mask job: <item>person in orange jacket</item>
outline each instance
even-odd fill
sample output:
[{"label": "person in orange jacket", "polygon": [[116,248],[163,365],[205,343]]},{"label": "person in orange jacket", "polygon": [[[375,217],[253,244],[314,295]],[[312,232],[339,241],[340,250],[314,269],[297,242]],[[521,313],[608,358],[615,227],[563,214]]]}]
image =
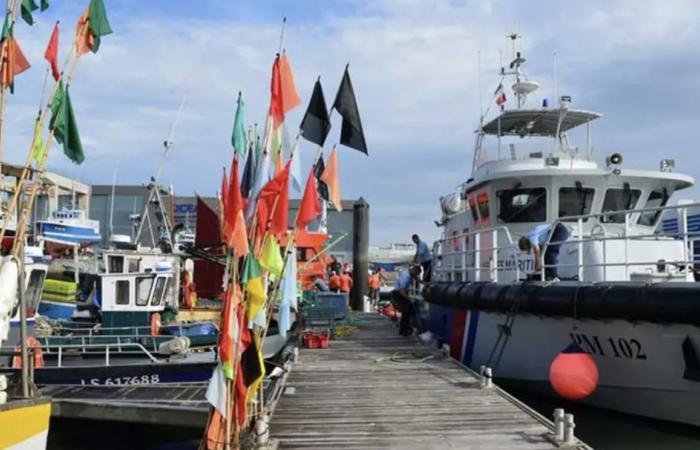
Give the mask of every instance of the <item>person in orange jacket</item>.
[{"label": "person in orange jacket", "polygon": [[345,293],[350,293],[350,292],[352,288],[353,282],[352,278],[348,272],[344,272],[342,276],[341,274],[340,281],[340,292]]},{"label": "person in orange jacket", "polygon": [[381,282],[378,272],[373,271],[369,279],[369,296],[371,300],[373,308],[376,308],[379,300],[379,293]]},{"label": "person in orange jacket", "polygon": [[329,287],[330,291],[337,293],[340,291],[341,283],[341,278],[337,273],[336,271],[332,271],[329,280]]}]

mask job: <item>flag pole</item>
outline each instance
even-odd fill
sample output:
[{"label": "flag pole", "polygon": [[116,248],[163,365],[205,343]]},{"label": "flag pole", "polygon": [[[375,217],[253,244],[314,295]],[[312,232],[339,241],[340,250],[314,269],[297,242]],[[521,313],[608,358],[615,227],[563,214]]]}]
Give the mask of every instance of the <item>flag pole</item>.
[{"label": "flag pole", "polygon": [[286,20],[288,19],[284,15],[283,19],[280,36],[278,49],[277,53],[280,54],[282,53],[284,35],[285,31]]}]

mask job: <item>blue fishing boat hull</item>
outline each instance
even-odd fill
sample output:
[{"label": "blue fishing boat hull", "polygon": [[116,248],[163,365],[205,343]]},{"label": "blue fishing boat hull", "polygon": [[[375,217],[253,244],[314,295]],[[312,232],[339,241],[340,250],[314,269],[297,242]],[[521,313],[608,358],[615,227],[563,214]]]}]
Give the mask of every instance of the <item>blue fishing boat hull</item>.
[{"label": "blue fishing boat hull", "polygon": [[39,306],[38,313],[42,316],[52,319],[59,319],[70,320],[76,309],[76,304],[67,302],[57,302],[45,300],[42,300]]},{"label": "blue fishing boat hull", "polygon": [[89,245],[101,241],[101,236],[98,231],[91,227],[86,227],[49,222],[38,222],[39,228],[39,234],[43,236],[45,240],[59,244],[70,245]]}]

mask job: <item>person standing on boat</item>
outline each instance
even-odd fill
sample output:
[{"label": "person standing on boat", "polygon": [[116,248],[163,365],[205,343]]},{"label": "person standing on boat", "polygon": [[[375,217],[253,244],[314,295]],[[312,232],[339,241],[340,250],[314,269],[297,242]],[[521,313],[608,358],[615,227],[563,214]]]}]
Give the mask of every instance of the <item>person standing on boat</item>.
[{"label": "person standing on boat", "polygon": [[412,334],[412,329],[411,325],[415,312],[412,299],[409,294],[409,290],[413,280],[417,281],[422,267],[413,264],[411,267],[401,271],[396,282],[394,290],[391,293],[391,298],[395,308],[398,309],[401,314],[399,325],[399,334],[402,336],[408,336]]},{"label": "person standing on boat", "polygon": [[420,264],[423,269],[423,282],[430,282],[431,276],[432,259],[432,255],[428,246],[424,241],[420,240],[420,237],[416,234],[412,234],[412,240],[416,245],[416,253],[413,259],[413,264]]},{"label": "person standing on boat", "polygon": [[[520,250],[528,253],[533,252],[535,263],[535,274],[540,272],[544,263],[546,279],[558,279],[558,272],[559,252],[561,244],[569,238],[570,234],[568,228],[561,223],[557,223],[552,230],[552,225],[548,224],[541,224],[534,227],[527,236],[522,236],[519,241],[519,246]],[[545,244],[551,232],[551,238],[544,255],[542,255],[542,251]]]}]

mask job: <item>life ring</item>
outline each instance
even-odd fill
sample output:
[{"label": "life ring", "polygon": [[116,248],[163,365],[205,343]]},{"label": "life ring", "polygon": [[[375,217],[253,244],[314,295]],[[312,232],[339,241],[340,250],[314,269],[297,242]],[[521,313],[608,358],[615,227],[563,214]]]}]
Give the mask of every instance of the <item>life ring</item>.
[{"label": "life ring", "polygon": [[150,328],[150,332],[151,336],[156,336],[160,334],[161,322],[161,318],[160,313],[156,312],[151,315]]},{"label": "life ring", "polygon": [[[33,349],[34,361],[34,368],[40,368],[44,367],[44,361],[42,349],[40,344],[36,338],[30,335],[27,339],[27,349]],[[13,357],[12,368],[22,368],[22,361],[21,354],[17,354]],[[20,353],[21,351],[21,346],[19,345],[15,347],[15,352]]]}]

